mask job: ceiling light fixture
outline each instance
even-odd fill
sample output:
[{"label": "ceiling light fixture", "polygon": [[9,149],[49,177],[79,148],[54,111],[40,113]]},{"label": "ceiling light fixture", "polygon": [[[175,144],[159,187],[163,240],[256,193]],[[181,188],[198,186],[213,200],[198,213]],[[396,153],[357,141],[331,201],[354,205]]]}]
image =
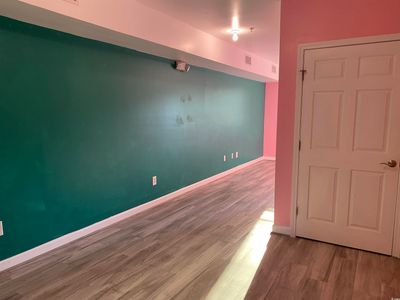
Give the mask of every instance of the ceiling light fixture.
[{"label": "ceiling light fixture", "polygon": [[231,30],[232,36],[232,40],[236,42],[237,40],[238,42],[239,37],[238,32],[233,32],[235,31]]},{"label": "ceiling light fixture", "polygon": [[232,40],[236,42],[239,38],[239,34],[241,30],[240,31],[238,17],[236,16],[232,18],[232,27],[229,31],[232,35]]}]

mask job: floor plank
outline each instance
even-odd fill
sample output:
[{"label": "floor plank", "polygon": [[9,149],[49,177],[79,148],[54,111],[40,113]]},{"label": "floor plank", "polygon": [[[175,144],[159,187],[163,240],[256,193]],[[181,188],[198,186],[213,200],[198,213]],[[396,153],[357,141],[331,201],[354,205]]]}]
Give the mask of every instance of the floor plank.
[{"label": "floor plank", "polygon": [[88,236],[0,274],[0,299],[191,299],[221,300],[302,299],[389,299],[400,296],[400,260],[391,257],[310,240],[270,234],[273,218],[274,178],[274,162],[264,161],[181,196],[171,201]]},{"label": "floor plank", "polygon": [[[264,211],[268,211],[273,216],[274,162],[262,161],[250,167],[211,183],[154,208],[46,254],[31,261],[0,274],[0,299],[207,299],[219,298],[224,289],[229,289],[235,285],[235,297],[243,299],[264,253],[273,220],[260,219]],[[266,241],[264,246],[259,246],[257,233]],[[259,261],[255,263],[250,260],[256,253],[259,257]]]},{"label": "floor plank", "polygon": [[392,257],[315,241],[272,234],[268,244],[267,250],[246,296],[246,300],[267,299],[338,299],[342,300],[353,299],[388,299],[400,297],[400,260]]}]

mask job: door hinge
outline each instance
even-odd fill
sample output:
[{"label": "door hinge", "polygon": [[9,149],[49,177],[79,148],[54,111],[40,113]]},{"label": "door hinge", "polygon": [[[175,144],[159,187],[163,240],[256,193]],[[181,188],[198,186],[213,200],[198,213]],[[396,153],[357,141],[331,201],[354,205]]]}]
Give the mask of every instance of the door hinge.
[{"label": "door hinge", "polygon": [[299,210],[298,205],[296,208],[296,216],[298,216]]},{"label": "door hinge", "polygon": [[298,148],[300,152],[301,149],[301,140],[299,140]]},{"label": "door hinge", "polygon": [[304,81],[305,75],[307,72],[308,71],[304,69],[300,69],[302,70],[298,71],[302,73],[301,77],[302,75],[302,81]]}]

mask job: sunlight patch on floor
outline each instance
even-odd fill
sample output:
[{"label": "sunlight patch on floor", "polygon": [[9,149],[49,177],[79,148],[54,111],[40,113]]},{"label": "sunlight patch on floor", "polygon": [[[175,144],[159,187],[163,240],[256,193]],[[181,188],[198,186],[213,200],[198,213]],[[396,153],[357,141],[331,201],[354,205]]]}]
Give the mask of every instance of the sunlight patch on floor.
[{"label": "sunlight patch on floor", "polygon": [[206,298],[208,300],[220,300],[225,299],[236,300],[240,300],[244,299],[260,263],[266,250],[274,220],[274,214],[273,210],[266,210],[263,213],[234,256],[231,261],[212,288]]}]

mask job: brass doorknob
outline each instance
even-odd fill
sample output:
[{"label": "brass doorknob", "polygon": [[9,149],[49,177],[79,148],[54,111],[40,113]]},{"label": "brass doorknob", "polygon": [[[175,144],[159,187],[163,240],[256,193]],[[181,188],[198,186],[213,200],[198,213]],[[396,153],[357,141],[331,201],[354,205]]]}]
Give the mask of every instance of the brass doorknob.
[{"label": "brass doorknob", "polygon": [[389,167],[393,168],[397,166],[397,161],[395,160],[389,160],[386,162],[381,163],[379,164],[387,165]]}]

